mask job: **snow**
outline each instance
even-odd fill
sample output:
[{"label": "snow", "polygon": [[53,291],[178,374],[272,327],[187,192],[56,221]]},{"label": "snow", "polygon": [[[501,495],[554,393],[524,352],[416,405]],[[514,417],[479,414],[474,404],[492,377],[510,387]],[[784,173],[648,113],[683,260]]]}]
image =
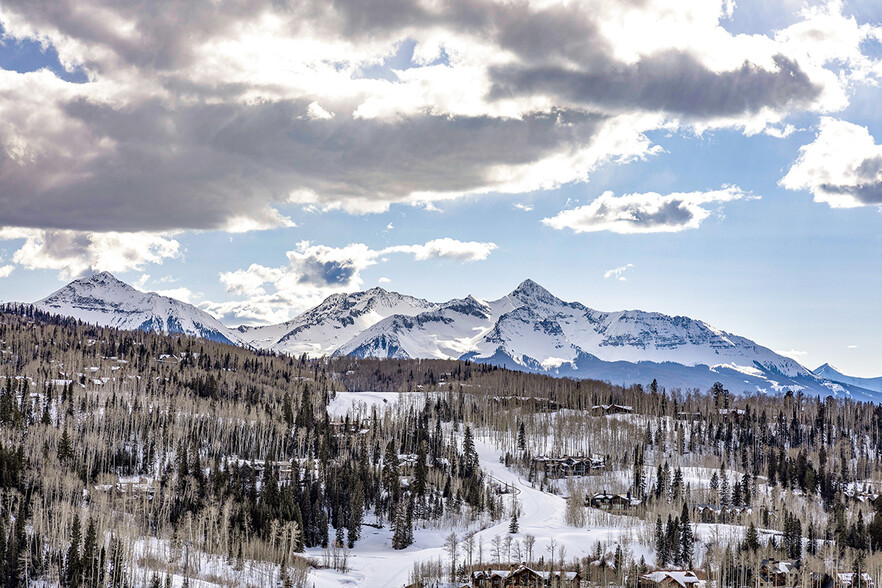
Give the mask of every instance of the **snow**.
[{"label": "snow", "polygon": [[91,276],[74,281],[45,298],[35,303],[35,307],[47,312],[75,318],[87,323],[127,330],[151,330],[164,333],[177,332],[235,344],[245,343],[234,331],[221,324],[217,319],[192,305],[152,292],[142,292],[118,280],[108,272],[102,272]]},{"label": "snow", "polygon": [[[566,503],[564,498],[534,488],[500,462],[501,452],[486,438],[476,437],[475,444],[483,471],[494,479],[513,488],[521,509],[519,520],[519,532],[513,538],[522,541],[526,533],[535,536],[534,558],[541,556],[548,558],[547,548],[552,537],[558,546],[565,546],[568,560],[592,554],[595,542],[612,543],[620,541],[631,550],[637,560],[643,555],[648,561],[652,561],[652,550],[639,544],[638,538],[646,524],[631,517],[622,517],[594,511],[595,519],[605,521],[604,525],[593,524],[583,528],[570,527],[563,521]],[[391,532],[388,528],[380,529],[364,526],[362,538],[349,553],[348,563],[350,570],[345,574],[328,570],[316,570],[309,577],[317,588],[359,587],[400,588],[406,584],[415,562],[448,561],[444,547],[445,538],[451,533],[450,529],[416,529],[414,535],[415,543],[406,549],[397,552],[391,548]],[[474,525],[468,530],[476,532],[476,542],[483,541],[485,563],[488,563],[492,540],[497,535],[504,537],[508,534],[509,519],[505,518],[493,524],[485,520],[486,529]],[[310,549],[308,555],[320,558],[325,550]],[[465,529],[457,528],[457,536],[464,537]]]},{"label": "snow", "polygon": [[422,398],[424,395],[420,393],[378,392],[364,391],[366,392],[337,392],[335,398],[329,402],[327,410],[330,418],[344,418],[347,414],[351,417],[357,416],[361,418],[370,416],[373,408],[377,408],[379,414],[383,413],[386,408],[390,408],[400,401],[414,399],[418,397]]},{"label": "snow", "polygon": [[882,389],[882,379],[851,379],[826,364],[813,373],[796,362],[754,342],[688,317],[633,310],[604,312],[559,299],[531,280],[526,280],[512,292],[496,300],[486,301],[470,296],[439,304],[378,288],[347,294],[334,294],[315,307],[286,322],[275,325],[230,329],[197,307],[157,294],[140,292],[105,272],[72,282],[36,304],[40,309],[109,327],[183,333],[241,345],[299,355],[303,353],[314,356],[349,354],[362,357],[470,359],[551,374],[645,383],[654,376],[666,387],[705,387],[719,380],[736,392],[747,390],[768,393],[803,390],[825,395],[846,396],[859,400],[876,400]]}]

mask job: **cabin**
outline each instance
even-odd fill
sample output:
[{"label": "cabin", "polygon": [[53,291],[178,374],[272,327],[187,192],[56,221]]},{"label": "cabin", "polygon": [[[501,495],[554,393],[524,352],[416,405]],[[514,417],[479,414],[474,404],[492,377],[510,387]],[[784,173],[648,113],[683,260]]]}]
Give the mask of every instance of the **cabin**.
[{"label": "cabin", "polygon": [[541,472],[548,478],[560,478],[570,476],[584,476],[605,468],[605,459],[601,457],[569,456],[565,456],[558,458],[553,458],[544,456],[540,456],[533,459],[533,467],[537,472]]},{"label": "cabin", "polygon": [[792,587],[801,585],[801,564],[800,560],[784,560],[766,559],[761,562],[758,578],[758,582],[759,588],[769,588]]},{"label": "cabin", "polygon": [[471,576],[471,588],[579,588],[581,584],[581,577],[578,572],[568,571],[542,571],[531,568],[525,564],[512,565],[509,570],[495,570],[491,569],[475,571]]},{"label": "cabin", "polygon": [[744,506],[731,506],[724,509],[715,505],[707,504],[695,504],[692,509],[693,519],[698,522],[705,523],[716,523],[724,520],[732,522],[740,522],[744,516],[752,513],[752,508]]},{"label": "cabin", "polygon": [[591,407],[591,412],[592,416],[607,416],[617,414],[632,414],[634,411],[632,406],[612,404],[603,404],[601,405],[596,405]]},{"label": "cabin", "polygon": [[642,500],[632,497],[630,493],[626,494],[613,494],[602,492],[591,496],[587,501],[587,506],[605,511],[616,512],[625,512],[632,511],[642,505]]},{"label": "cabin", "polygon": [[486,569],[472,572],[471,585],[474,588],[504,588],[505,584],[505,580],[509,574],[511,570],[500,570]]},{"label": "cabin", "polygon": [[704,588],[706,582],[698,578],[694,572],[690,570],[657,570],[657,571],[642,575],[638,580],[638,588]]}]

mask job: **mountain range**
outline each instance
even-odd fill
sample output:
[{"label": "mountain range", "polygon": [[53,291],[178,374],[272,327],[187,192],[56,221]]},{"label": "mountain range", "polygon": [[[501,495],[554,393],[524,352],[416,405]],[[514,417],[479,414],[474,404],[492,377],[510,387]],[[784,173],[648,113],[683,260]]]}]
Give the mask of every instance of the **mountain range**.
[{"label": "mountain range", "polygon": [[854,378],[841,373],[827,364],[813,371],[748,339],[715,328],[697,319],[636,310],[603,313],[578,303],[563,301],[532,280],[526,280],[506,296],[489,302],[471,296],[437,303],[377,288],[348,294],[335,294],[291,320],[276,325],[230,328],[199,308],[160,294],[141,292],[104,271],[72,282],[33,305],[42,310],[113,328],[187,334],[230,344],[299,355],[344,355],[379,358],[442,358],[467,360],[557,376],[600,379],[622,384],[647,383],[656,378],[662,386],[707,389],[716,381],[734,392],[780,393],[787,390],[873,401],[882,400],[882,378]]}]

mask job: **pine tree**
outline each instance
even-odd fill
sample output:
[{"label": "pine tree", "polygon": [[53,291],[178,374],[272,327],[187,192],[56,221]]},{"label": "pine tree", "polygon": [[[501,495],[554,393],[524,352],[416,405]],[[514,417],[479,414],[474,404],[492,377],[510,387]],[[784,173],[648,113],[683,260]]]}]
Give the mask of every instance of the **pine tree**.
[{"label": "pine tree", "polygon": [[81,531],[79,515],[75,513],[72,525],[70,539],[71,543],[66,556],[66,584],[67,588],[80,588],[82,579],[82,568],[80,558]]},{"label": "pine tree", "polygon": [[680,518],[680,551],[683,564],[690,568],[692,567],[692,563],[694,552],[694,536],[689,517],[688,505],[684,502]]},{"label": "pine tree", "polygon": [[758,532],[752,520],[745,535],[745,547],[751,551],[755,552],[760,548],[759,537]]},{"label": "pine tree", "polygon": [[668,557],[668,552],[666,538],[661,515],[657,515],[655,534],[656,560],[656,565],[659,567],[665,567],[669,558]]},{"label": "pine tree", "polygon": [[509,526],[509,534],[516,534],[519,532],[518,511],[519,509],[516,501],[513,501],[511,518]]},{"label": "pine tree", "polygon": [[350,502],[350,511],[347,531],[348,547],[353,548],[356,541],[360,538],[361,528],[363,522],[364,510],[364,494],[361,481],[357,480],[355,486],[355,488],[352,494]]}]

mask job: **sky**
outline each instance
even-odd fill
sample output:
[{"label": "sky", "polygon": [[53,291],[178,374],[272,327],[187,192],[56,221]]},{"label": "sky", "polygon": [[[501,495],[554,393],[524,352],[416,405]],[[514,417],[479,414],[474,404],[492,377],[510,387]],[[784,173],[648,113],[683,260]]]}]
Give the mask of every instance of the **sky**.
[{"label": "sky", "polygon": [[852,376],[882,376],[882,112],[882,9],[877,1],[839,2],[672,0],[497,1],[493,0],[174,0],[152,3],[120,3],[109,0],[0,0],[0,300],[36,301],[74,278],[105,270],[145,291],[157,291],[196,304],[231,325],[275,323],[292,317],[330,295],[378,286],[437,301],[468,295],[494,300],[531,277],[559,297],[602,310],[640,309],[697,318],[793,357],[811,370],[826,361]]}]

